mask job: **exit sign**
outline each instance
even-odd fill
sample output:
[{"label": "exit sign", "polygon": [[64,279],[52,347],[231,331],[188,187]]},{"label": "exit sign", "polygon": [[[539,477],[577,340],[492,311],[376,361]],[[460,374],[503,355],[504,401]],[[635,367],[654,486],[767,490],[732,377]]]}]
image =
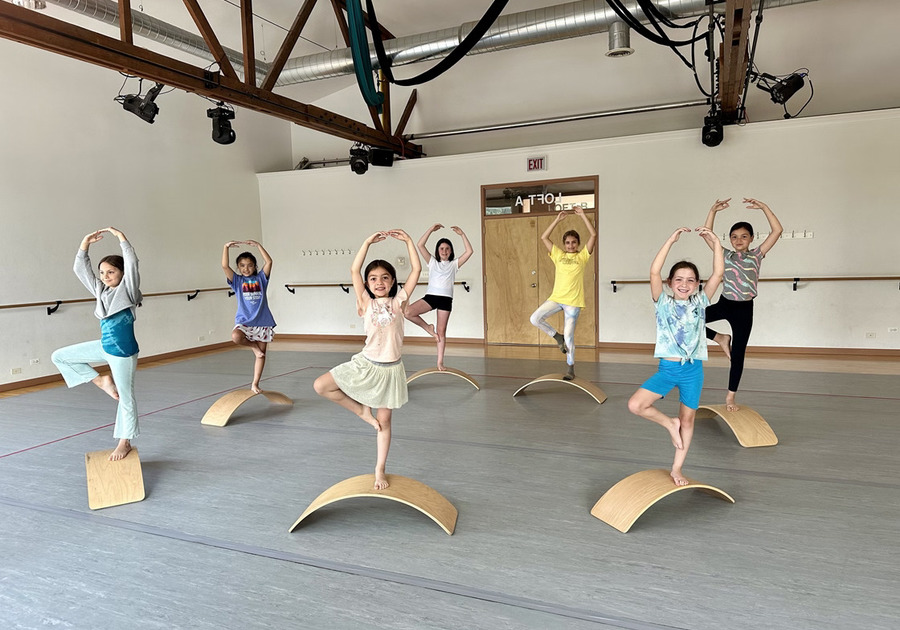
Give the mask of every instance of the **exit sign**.
[{"label": "exit sign", "polygon": [[527,172],[546,170],[548,170],[548,160],[547,156],[536,156],[532,157],[527,157]]}]

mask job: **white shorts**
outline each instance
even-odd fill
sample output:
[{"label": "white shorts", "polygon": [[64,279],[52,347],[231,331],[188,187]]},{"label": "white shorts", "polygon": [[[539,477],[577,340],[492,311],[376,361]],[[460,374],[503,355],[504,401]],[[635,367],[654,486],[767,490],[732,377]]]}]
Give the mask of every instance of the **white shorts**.
[{"label": "white shorts", "polygon": [[246,326],[238,324],[234,329],[239,330],[243,333],[248,341],[258,341],[268,343],[272,341],[274,337],[274,327],[258,327]]}]

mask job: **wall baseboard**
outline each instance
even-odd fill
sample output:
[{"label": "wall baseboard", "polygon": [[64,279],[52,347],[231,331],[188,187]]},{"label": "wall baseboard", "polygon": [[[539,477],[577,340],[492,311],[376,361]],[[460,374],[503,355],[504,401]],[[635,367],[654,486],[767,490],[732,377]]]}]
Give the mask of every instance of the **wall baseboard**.
[{"label": "wall baseboard", "polygon": [[[278,334],[273,344],[280,340],[322,342],[340,341],[341,342],[357,342],[362,345],[365,341],[365,335],[328,335],[306,334]],[[447,342],[452,344],[475,345],[481,346],[485,345],[483,339],[479,338],[452,338],[448,337]],[[428,337],[404,337],[404,344],[427,344],[434,345],[434,340]]]},{"label": "wall baseboard", "polygon": [[[747,357],[761,354],[778,355],[813,356],[819,358],[844,358],[848,357],[878,360],[893,360],[900,359],[900,349],[841,348],[819,347],[790,347],[768,346],[751,346],[747,350]],[[652,353],[654,349],[654,343],[632,343],[602,342],[597,345],[597,350],[640,350]],[[724,353],[718,345],[710,344],[709,353]]]},{"label": "wall baseboard", "polygon": [[[228,341],[185,349],[146,357],[139,357],[138,362],[139,367],[144,364],[167,360],[177,359],[195,354],[208,352],[233,346],[233,342]],[[63,381],[61,374],[55,374],[3,384],[0,384],[0,392],[10,391],[29,387],[33,387]],[[101,365],[94,368],[101,374],[109,374],[109,368],[105,365]]]}]

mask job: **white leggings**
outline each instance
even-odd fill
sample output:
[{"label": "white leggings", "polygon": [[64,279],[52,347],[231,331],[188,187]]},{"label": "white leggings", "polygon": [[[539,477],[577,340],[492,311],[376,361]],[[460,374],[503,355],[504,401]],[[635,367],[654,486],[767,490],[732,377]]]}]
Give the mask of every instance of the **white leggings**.
[{"label": "white leggings", "polygon": [[133,388],[138,356],[137,354],[127,357],[118,357],[104,352],[100,340],[68,346],[57,350],[52,354],[51,359],[61,373],[70,388],[93,380],[99,373],[88,364],[104,362],[109,365],[112,377],[119,395],[114,435],[115,439],[131,439],[139,435],[138,417]]},{"label": "white leggings", "polygon": [[536,309],[530,318],[530,322],[553,338],[558,332],[545,321],[548,317],[562,310],[564,314],[564,328],[563,335],[567,351],[566,360],[568,365],[574,365],[575,342],[574,335],[576,324],[582,307],[561,304],[548,300]]}]

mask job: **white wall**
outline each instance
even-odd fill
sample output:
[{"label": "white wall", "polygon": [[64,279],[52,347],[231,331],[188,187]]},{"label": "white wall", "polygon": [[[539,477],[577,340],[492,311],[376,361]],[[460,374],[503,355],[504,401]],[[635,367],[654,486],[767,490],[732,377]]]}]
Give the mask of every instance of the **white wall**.
[{"label": "white wall", "polygon": [[[83,234],[113,224],[130,236],[141,262],[142,288],[145,293],[224,285],[220,263],[222,244],[229,239],[260,238],[261,230],[256,172],[290,168],[290,124],[241,109],[233,123],[238,141],[223,147],[210,139],[211,125],[205,110],[213,105],[197,96],[175,91],[158,97],[159,115],[151,126],[112,102],[124,80],[118,73],[0,39],[0,83],[0,222],[9,281],[0,305],[89,297],[70,269]],[[99,326],[89,305],[64,306],[50,317],[43,308],[0,310],[0,328],[5,332],[0,352],[0,384],[56,373],[49,356],[56,347],[99,337]],[[137,332],[143,356],[229,340],[235,305],[224,293],[211,293],[188,302],[184,296],[148,298],[138,312]],[[119,248],[106,240],[92,247],[96,259]],[[136,90],[136,81],[130,81],[125,92]],[[21,374],[11,375],[11,368],[21,368]]]},{"label": "white wall", "polygon": [[[479,185],[599,174],[600,342],[652,342],[655,328],[647,286],[626,286],[614,295],[609,288],[609,280],[645,278],[655,252],[675,227],[701,225],[715,198],[753,196],[769,203],[787,230],[814,231],[814,239],[783,240],[771,251],[762,268],[762,276],[899,275],[896,242],[900,227],[895,201],[900,194],[895,141],[900,135],[900,109],[879,112],[773,122],[726,128],[724,144],[716,148],[703,147],[695,130],[400,162],[389,168],[373,168],[359,177],[345,167],[259,175],[263,233],[274,255],[281,257],[275,283],[347,280],[351,255],[300,255],[301,250],[355,249],[365,236],[378,229],[403,226],[415,239],[433,222],[463,226],[476,248],[476,254],[459,275],[476,285],[469,295],[458,290],[449,336],[483,338]],[[900,324],[900,294],[896,282],[811,283],[792,293],[790,283],[763,283],[751,344],[792,347],[900,348],[900,334],[887,332]],[[299,289],[293,297],[281,288],[270,297],[282,332],[313,334],[360,334],[352,298],[335,289]],[[712,270],[709,250],[697,239],[687,239],[673,250],[672,257],[694,258],[704,274]],[[721,234],[736,220],[750,220],[759,232],[768,232],[763,215],[736,204],[721,217],[716,231]],[[549,155],[550,171],[531,177],[524,172],[526,155]],[[376,245],[375,256],[397,257],[398,244]],[[422,332],[408,326],[410,335]]]}]

